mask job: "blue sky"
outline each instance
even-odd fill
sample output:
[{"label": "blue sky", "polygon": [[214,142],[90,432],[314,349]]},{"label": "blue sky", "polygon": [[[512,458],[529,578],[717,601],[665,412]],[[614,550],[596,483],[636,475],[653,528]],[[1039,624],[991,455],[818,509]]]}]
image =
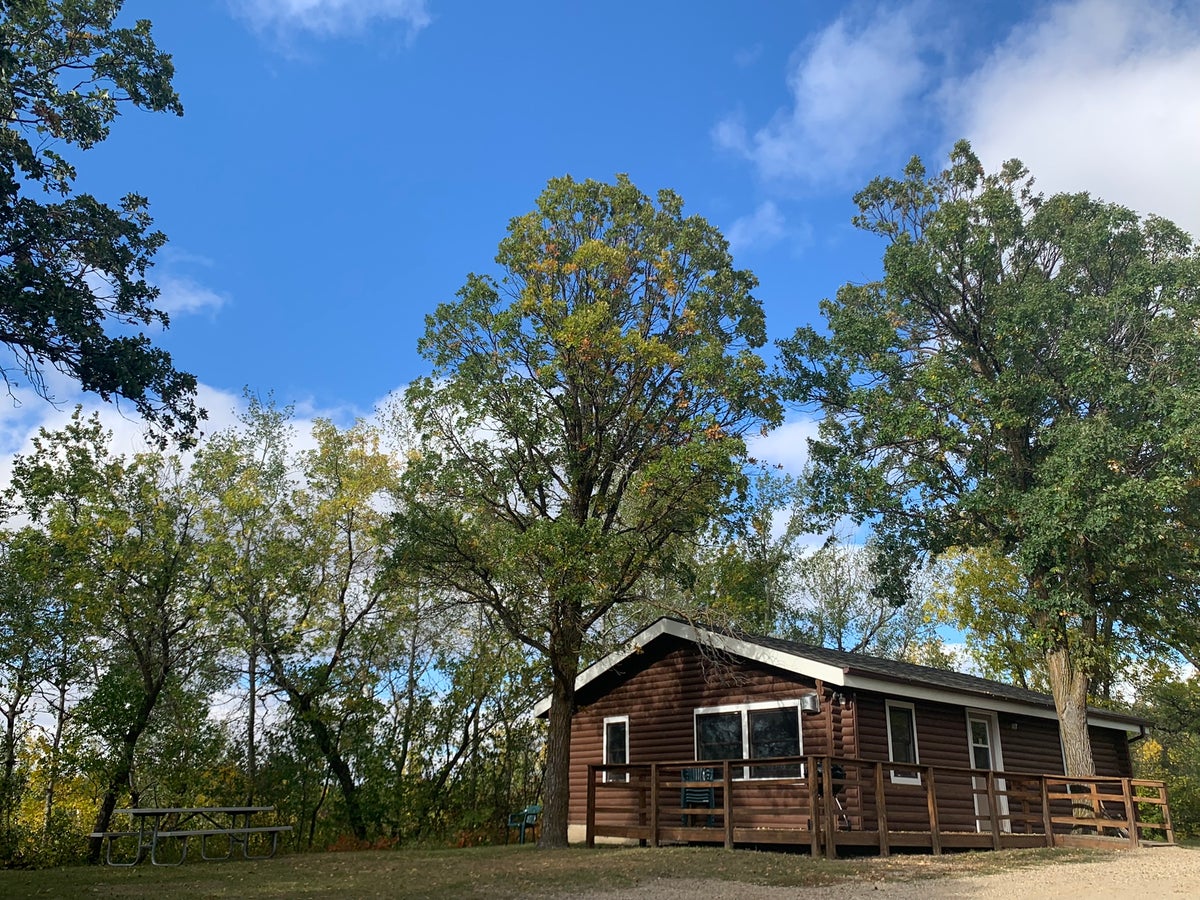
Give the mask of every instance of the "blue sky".
[{"label": "blue sky", "polygon": [[[156,223],[171,239],[153,272],[174,324],[159,340],[201,383],[214,428],[228,422],[243,386],[274,395],[307,415],[361,416],[426,368],[414,349],[426,314],[451,297],[471,271],[488,271],[509,218],[526,212],[551,176],[608,179],[623,171],[647,194],[669,186],[731,239],[737,264],[755,271],[773,339],[815,319],[817,303],[844,282],[874,278],[883,247],[850,226],[853,193],[876,174],[895,174],[914,152],[936,167],[957,137],[970,137],[990,167],[1013,155],[1027,162],[1044,190],[1081,190],[1169,217],[1200,233],[1200,4],[1147,1],[847,3],[757,2],[452,3],[445,0],[126,0],[124,18],[152,18],[156,40],[175,60],[184,118],[130,111],[114,125],[111,139],[79,159],[79,187],[111,200],[130,190],[149,196]],[[0,397],[0,455],[19,451],[37,425],[61,423],[76,397],[70,384],[55,382],[61,409],[21,395],[19,407]],[[810,424],[796,419],[763,445],[761,454],[797,467]],[[138,430],[107,409],[106,419],[131,435]]]}]

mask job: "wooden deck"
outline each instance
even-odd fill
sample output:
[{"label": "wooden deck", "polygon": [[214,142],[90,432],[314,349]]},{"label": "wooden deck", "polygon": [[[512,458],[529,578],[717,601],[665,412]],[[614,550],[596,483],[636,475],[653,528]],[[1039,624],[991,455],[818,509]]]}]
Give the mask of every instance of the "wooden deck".
[{"label": "wooden deck", "polygon": [[1058,775],[964,769],[825,756],[807,756],[766,760],[694,761],[588,766],[586,840],[589,847],[599,838],[633,839],[650,846],[680,842],[721,844],[725,846],[797,845],[810,847],[813,856],[837,857],[840,848],[864,848],[886,856],[894,849],[998,849],[1072,845],[1136,847],[1147,840],[1175,843],[1165,785],[1158,781],[1108,777],[1070,778]]}]

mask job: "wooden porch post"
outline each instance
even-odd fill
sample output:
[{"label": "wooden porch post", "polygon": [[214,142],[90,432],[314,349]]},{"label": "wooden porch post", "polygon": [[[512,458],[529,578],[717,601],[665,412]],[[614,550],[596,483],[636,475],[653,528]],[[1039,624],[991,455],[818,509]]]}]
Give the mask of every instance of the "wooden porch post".
[{"label": "wooden porch post", "polygon": [[723,816],[725,836],[725,848],[731,850],[734,846],[733,833],[732,772],[729,760],[725,759],[723,763]]},{"label": "wooden porch post", "polygon": [[1133,800],[1133,790],[1130,778],[1122,778],[1123,797],[1125,808],[1129,841],[1131,849],[1136,849],[1140,846],[1137,813]]},{"label": "wooden porch post", "polygon": [[811,844],[811,855],[814,860],[820,855],[820,821],[818,813],[818,800],[816,770],[816,761],[813,756],[809,756],[806,763],[810,814]]},{"label": "wooden porch post", "polygon": [[649,841],[650,847],[659,847],[659,811],[660,807],[659,794],[659,768],[657,763],[650,763],[650,837]]},{"label": "wooden porch post", "polygon": [[837,859],[836,838],[836,822],[833,783],[832,756],[827,756],[824,761],[822,784],[822,801],[824,805],[825,852],[826,858]]},{"label": "wooden porch post", "polygon": [[888,827],[885,793],[885,780],[883,764],[877,761],[875,767],[876,802],[879,837],[879,851],[881,856],[885,857],[890,855]]},{"label": "wooden porch post", "polygon": [[594,848],[595,842],[596,798],[596,786],[595,779],[597,767],[593,764],[589,764],[587,768],[586,819],[585,832],[585,843],[587,848]]},{"label": "wooden porch post", "polygon": [[927,799],[931,832],[931,850],[934,855],[941,855],[940,830],[939,817],[936,798],[936,786],[933,768],[926,765],[924,773],[927,787]]},{"label": "wooden porch post", "polygon": [[987,795],[989,807],[990,823],[992,834],[992,844],[993,850],[1001,850],[1000,829],[1000,823],[996,801],[995,778],[994,771],[989,770],[987,778]]},{"label": "wooden porch post", "polygon": [[1174,833],[1171,818],[1166,786],[1165,783],[1159,785],[1158,790],[1161,806],[1163,813],[1165,837],[1168,844],[1175,844]]},{"label": "wooden porch post", "polygon": [[1047,776],[1043,775],[1039,776],[1040,783],[1043,821],[1047,847],[1053,847],[1055,843],[1054,839],[1052,817],[1047,780]]}]

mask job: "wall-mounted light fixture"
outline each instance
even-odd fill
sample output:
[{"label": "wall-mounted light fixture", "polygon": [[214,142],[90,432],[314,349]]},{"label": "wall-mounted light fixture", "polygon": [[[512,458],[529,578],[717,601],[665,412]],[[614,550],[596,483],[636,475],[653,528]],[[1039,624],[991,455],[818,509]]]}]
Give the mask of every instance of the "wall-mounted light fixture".
[{"label": "wall-mounted light fixture", "polygon": [[819,696],[815,693],[810,693],[801,696],[799,700],[799,707],[802,712],[807,713],[814,713],[819,712],[820,708]]}]

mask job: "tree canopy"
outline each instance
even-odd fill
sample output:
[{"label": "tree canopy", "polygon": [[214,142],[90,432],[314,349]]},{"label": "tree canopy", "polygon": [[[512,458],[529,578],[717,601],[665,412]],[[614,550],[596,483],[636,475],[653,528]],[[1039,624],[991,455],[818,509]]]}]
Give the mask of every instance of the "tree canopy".
[{"label": "tree canopy", "polygon": [[914,557],[952,547],[983,547],[1014,560],[1027,589],[1024,595],[1036,627],[1028,637],[1042,649],[1060,718],[1069,773],[1093,771],[1085,723],[1087,686],[1098,660],[1098,623],[1106,619],[1162,633],[1185,645],[1200,574],[1200,427],[1195,414],[1200,398],[1200,256],[1189,237],[1169,222],[1080,194],[1040,195],[1019,161],[987,175],[967,142],[957,144],[945,172],[930,176],[915,158],[900,179],[878,178],[858,195],[856,224],[887,239],[882,280],[846,286],[822,306],[828,329],[802,328],[781,347],[790,398],[825,417],[812,453],[814,494],[825,513],[851,513]]},{"label": "tree canopy", "polygon": [[196,379],[175,369],[170,356],[139,329],[169,326],[168,314],[156,304],[158,289],[146,280],[147,270],[166,237],[153,229],[146,198],[130,192],[114,206],[76,190],[75,157],[106,138],[112,123],[125,106],[183,114],[171,81],[174,72],[170,57],[156,48],[147,19],[127,28],[114,26],[123,0],[15,0],[0,5],[0,115],[6,125],[0,133],[0,340],[8,354],[0,360],[0,373],[11,394],[24,382],[42,397],[53,397],[46,380],[47,367],[60,371],[105,400],[128,399],[142,416],[176,438],[187,439],[204,414],[195,404]]},{"label": "tree canopy", "polygon": [[723,236],[699,216],[684,216],[681,198],[663,190],[655,203],[621,175],[613,184],[552,179],[531,213],[512,219],[497,256],[501,276],[471,275],[454,302],[443,304],[429,318],[419,347],[435,369],[412,385],[405,399],[421,444],[409,462],[403,512],[397,517],[396,564],[467,601],[484,605],[512,634],[543,658],[551,673],[553,700],[548,738],[544,845],[566,843],[568,741],[575,680],[588,633],[615,604],[650,599],[672,568],[676,542],[699,534],[744,485],[745,433],[776,421],[780,412],[756,349],[765,342],[764,318],[751,273],[734,267]]}]

